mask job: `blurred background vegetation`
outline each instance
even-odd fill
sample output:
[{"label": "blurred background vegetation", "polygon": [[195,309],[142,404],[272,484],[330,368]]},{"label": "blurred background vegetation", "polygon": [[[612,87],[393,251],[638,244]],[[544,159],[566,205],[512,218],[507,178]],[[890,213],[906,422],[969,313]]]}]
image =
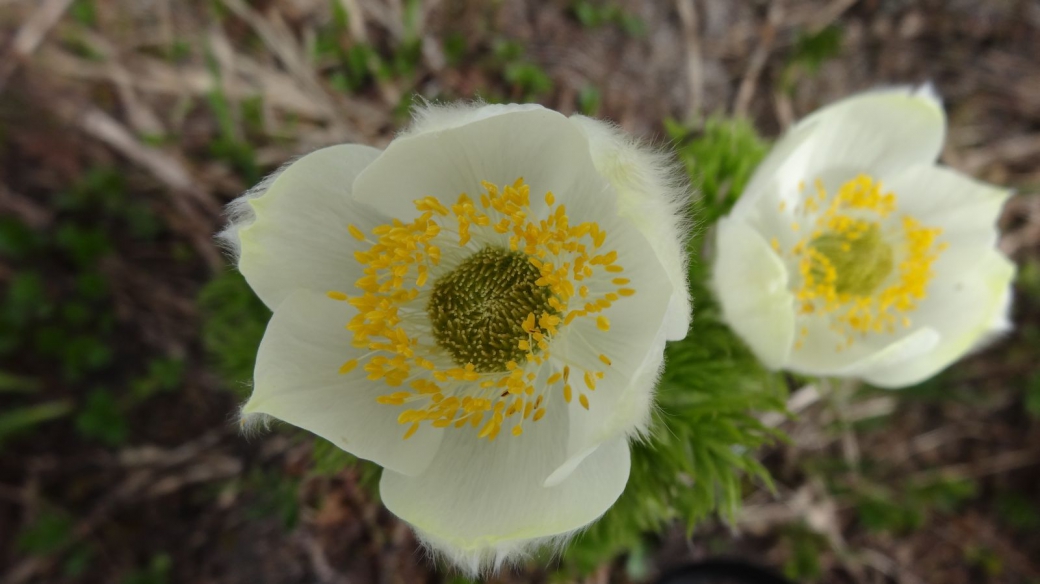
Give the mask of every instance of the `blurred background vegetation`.
[{"label": "blurred background vegetation", "polygon": [[[222,205],[288,159],[327,144],[352,141],[384,146],[406,121],[415,96],[537,102],[562,111],[601,116],[676,152],[702,196],[692,210],[700,228],[690,244],[695,258],[708,258],[711,222],[726,210],[771,139],[812,109],[852,92],[881,85],[932,81],[946,100],[951,126],[943,161],[960,170],[1018,191],[1004,213],[1001,247],[1018,262],[1013,335],[928,382],[900,393],[858,388],[849,400],[834,400],[808,380],[766,375],[720,324],[703,283],[707,267],[699,260],[691,268],[697,307],[690,342],[669,348],[670,369],[660,392],[665,432],[635,452],[632,482],[618,507],[559,559],[499,575],[494,582],[638,583],[689,560],[729,555],[769,564],[804,582],[909,583],[1040,582],[1040,107],[1040,5],[1034,0],[686,0],[651,2],[619,0],[0,0],[0,583],[111,582],[116,584],[355,582],[462,582],[422,558],[408,529],[381,508],[375,488],[379,470],[289,427],[244,439],[233,423],[235,407],[247,390],[255,351],[269,314],[214,246]],[[652,471],[665,465],[687,477],[665,489]],[[743,448],[720,447],[739,434]],[[778,414],[785,401],[795,419]]]}]

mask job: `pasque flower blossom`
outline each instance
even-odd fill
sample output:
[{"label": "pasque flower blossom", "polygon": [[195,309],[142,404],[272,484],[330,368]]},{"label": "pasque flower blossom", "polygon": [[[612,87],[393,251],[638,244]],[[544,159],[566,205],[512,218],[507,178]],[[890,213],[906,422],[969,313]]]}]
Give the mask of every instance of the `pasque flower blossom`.
[{"label": "pasque flower blossom", "polygon": [[476,105],[417,107],[414,122],[383,151],[363,145],[332,146],[297,159],[231,205],[232,222],[222,235],[250,286],[274,312],[257,355],[253,393],[241,410],[245,422],[269,415],[318,434],[347,451],[384,467],[379,489],[385,505],[415,528],[423,543],[470,573],[494,567],[541,544],[560,541],[602,515],[623,491],[630,469],[628,441],[646,429],[666,341],[685,337],[690,319],[682,218],[686,192],[663,156],[629,139],[612,126],[579,116],[569,118],[538,106]]},{"label": "pasque flower blossom", "polygon": [[930,87],[918,89],[897,89],[860,94],[826,107],[797,124],[779,142],[756,171],[730,215],[718,223],[714,284],[726,320],[768,367],[813,375],[859,378],[881,387],[903,387],[927,379],[984,341],[1011,327],[1008,318],[1013,264],[996,249],[996,221],[1009,191],[978,182],[936,163],[945,135],[945,113]]}]

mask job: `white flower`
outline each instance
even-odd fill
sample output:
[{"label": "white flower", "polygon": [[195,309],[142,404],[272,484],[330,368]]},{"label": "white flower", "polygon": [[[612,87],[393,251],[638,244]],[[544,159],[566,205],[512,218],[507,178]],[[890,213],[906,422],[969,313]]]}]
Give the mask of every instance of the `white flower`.
[{"label": "white flower", "polygon": [[848,98],[817,112],[790,129],[757,170],[731,214],[718,224],[714,285],[726,320],[768,367],[813,375],[855,377],[883,387],[903,387],[927,379],[985,340],[1009,329],[1010,284],[1015,266],[996,249],[996,221],[1009,192],[965,177],[936,163],[944,139],[945,116],[938,98],[927,88],[877,91]]},{"label": "white flower", "polygon": [[222,236],[237,255],[239,270],[274,313],[258,352],[253,394],[243,408],[244,418],[266,414],[314,432],[349,452],[384,466],[380,489],[385,506],[415,527],[423,542],[469,573],[495,567],[544,543],[558,543],[602,515],[622,493],[630,470],[628,440],[646,429],[666,341],[685,337],[690,320],[681,213],[686,197],[664,157],[622,136],[615,128],[583,117],[568,118],[537,106],[464,105],[420,107],[411,126],[383,151],[360,145],[332,146],[300,158],[232,204],[232,223]]}]

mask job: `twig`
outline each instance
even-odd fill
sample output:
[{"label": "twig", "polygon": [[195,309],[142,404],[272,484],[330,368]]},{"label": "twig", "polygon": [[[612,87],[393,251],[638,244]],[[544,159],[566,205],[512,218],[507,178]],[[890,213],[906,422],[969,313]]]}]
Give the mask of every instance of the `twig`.
[{"label": "twig", "polygon": [[700,121],[703,109],[704,90],[703,71],[699,37],[699,25],[696,7],[693,0],[677,0],[677,6],[681,23],[686,55],[686,68],[688,100],[685,117],[687,122],[695,123]]},{"label": "twig", "polygon": [[846,11],[856,4],[859,0],[835,0],[822,10],[816,11],[809,21],[808,28],[811,33],[816,33],[830,25],[842,15]]},{"label": "twig", "polygon": [[14,39],[10,52],[0,64],[0,92],[2,92],[8,80],[22,62],[35,51],[49,31],[54,27],[71,4],[73,0],[44,0],[19,30]]},{"label": "twig", "polygon": [[961,463],[947,466],[940,469],[919,472],[910,477],[910,482],[925,484],[946,480],[977,479],[989,475],[1005,473],[1017,469],[1036,465],[1040,465],[1040,452],[1033,449],[1028,449],[997,454],[988,459],[973,463]]},{"label": "twig", "polygon": [[923,580],[912,573],[902,569],[898,562],[877,550],[866,548],[860,551],[865,564],[900,583],[911,584],[924,584]]},{"label": "twig", "polygon": [[304,533],[299,536],[300,542],[305,551],[316,576],[321,584],[350,584],[346,576],[338,572],[331,564],[324,549],[319,541],[317,541],[311,534]]},{"label": "twig", "polygon": [[1034,134],[1023,134],[1000,140],[964,154],[959,165],[962,169],[970,174],[977,174],[990,165],[999,161],[1005,164],[1026,162],[1040,155],[1040,135]]},{"label": "twig", "polygon": [[858,470],[861,458],[861,451],[848,413],[851,397],[860,383],[854,379],[849,379],[841,383],[835,390],[834,394],[836,399],[835,412],[840,422],[843,454],[850,467]]},{"label": "twig", "polygon": [[189,461],[217,444],[223,435],[222,431],[212,431],[196,439],[171,449],[167,449],[149,445],[123,449],[119,453],[118,460],[121,465],[129,467],[149,466],[153,465],[164,466],[173,466]]},{"label": "twig", "polygon": [[[815,385],[809,384],[795,391],[788,399],[786,405],[786,413],[791,414],[798,414],[815,403],[820,400],[820,393]],[[775,412],[768,412],[760,416],[759,420],[764,425],[768,427],[776,427],[788,419],[788,416],[783,413]]]},{"label": "twig", "polygon": [[760,41],[750,58],[748,66],[737,93],[733,108],[734,117],[746,117],[749,110],[750,103],[754,95],[758,79],[767,61],[775,40],[778,29],[783,19],[783,8],[781,2],[773,2],[769,9],[767,22],[762,28]]},{"label": "twig", "polygon": [[24,196],[12,191],[4,184],[0,182],[0,212],[16,216],[27,225],[38,229],[49,225],[53,219],[54,213],[42,205]]},{"label": "twig", "polygon": [[368,39],[365,27],[365,17],[360,6],[356,0],[337,0],[348,16],[347,22],[349,31],[352,38],[356,41],[363,43],[367,43]]}]

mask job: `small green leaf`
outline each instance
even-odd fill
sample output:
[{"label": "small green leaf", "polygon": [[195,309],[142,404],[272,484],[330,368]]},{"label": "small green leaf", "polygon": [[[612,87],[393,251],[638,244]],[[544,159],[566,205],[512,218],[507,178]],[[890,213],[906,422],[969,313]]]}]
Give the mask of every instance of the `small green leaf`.
[{"label": "small green leaf", "polygon": [[76,545],[68,554],[63,566],[63,572],[66,577],[75,578],[82,576],[90,566],[95,554],[92,548],[86,545]]},{"label": "small green leaf", "polygon": [[245,389],[245,383],[252,378],[256,354],[270,315],[269,309],[259,300],[239,273],[230,270],[220,275],[203,287],[198,298],[198,303],[204,319],[202,327],[202,344],[229,388],[238,390]]},{"label": "small green leaf", "polygon": [[120,580],[121,584],[169,584],[172,568],[172,560],[168,554],[161,553],[152,557],[148,565],[140,569],[134,571]]},{"label": "small green leaf", "polygon": [[1026,411],[1036,418],[1040,418],[1040,372],[1033,374],[1029,379],[1026,385],[1025,400]]},{"label": "small green leaf", "polygon": [[598,115],[602,99],[602,95],[598,88],[593,85],[585,85],[579,92],[577,99],[578,103],[578,108],[581,113],[588,116],[594,116]]},{"label": "small green leaf", "polygon": [[1000,493],[996,499],[996,511],[1002,521],[1013,528],[1032,533],[1040,529],[1040,506],[1021,494],[1017,493]]},{"label": "small green leaf", "polygon": [[37,556],[45,556],[57,551],[69,541],[74,524],[72,519],[63,511],[48,507],[44,507],[34,521],[25,528],[19,535],[17,541],[17,548],[22,552]]},{"label": "small green leaf", "polygon": [[0,222],[0,256],[16,259],[21,259],[37,249],[40,244],[40,237],[29,227],[14,217],[1,217]]},{"label": "small green leaf", "polygon": [[50,402],[17,408],[0,413],[0,446],[5,441],[20,433],[24,433],[33,429],[39,424],[66,416],[72,411],[72,403],[67,400],[56,400]]},{"label": "small green leaf", "polygon": [[40,383],[38,379],[10,374],[0,371],[0,394],[5,393],[34,393],[38,391],[40,387]]},{"label": "small green leaf", "polygon": [[122,445],[126,440],[128,433],[127,422],[119,406],[110,393],[102,389],[98,389],[91,392],[76,418],[75,425],[80,434],[86,438],[96,440],[113,447]]}]

